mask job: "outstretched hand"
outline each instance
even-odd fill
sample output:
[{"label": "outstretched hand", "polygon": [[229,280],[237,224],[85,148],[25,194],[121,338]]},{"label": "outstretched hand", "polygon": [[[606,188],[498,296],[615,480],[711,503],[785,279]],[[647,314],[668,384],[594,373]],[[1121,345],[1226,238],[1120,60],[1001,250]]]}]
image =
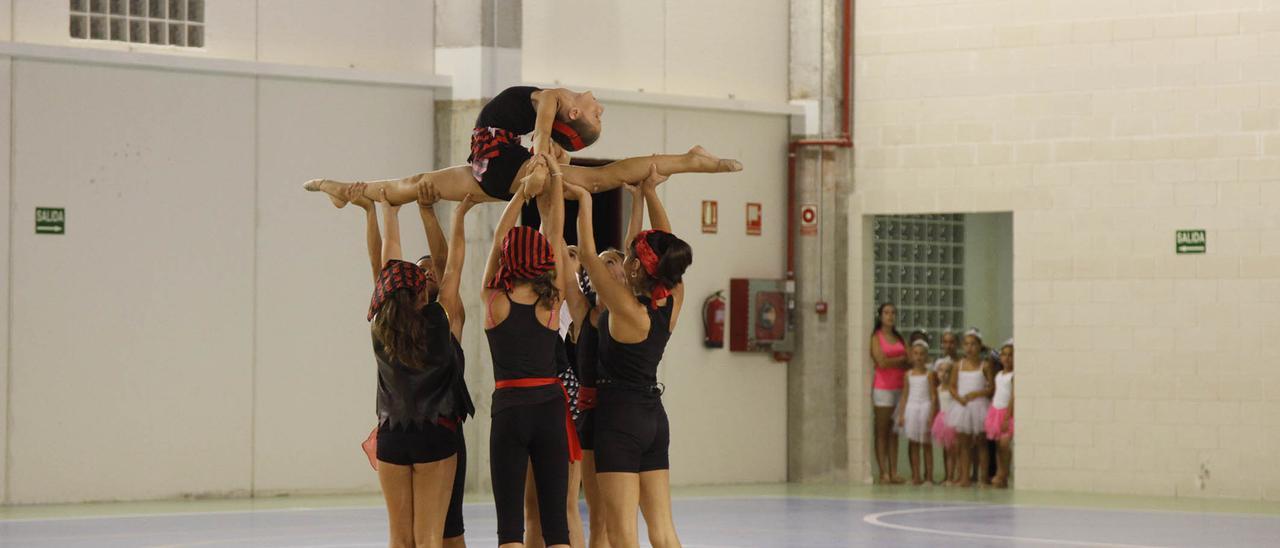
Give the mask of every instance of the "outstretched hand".
[{"label": "outstretched hand", "polygon": [[417,185],[417,203],[422,208],[430,208],[441,198],[433,183],[424,180]]},{"label": "outstretched hand", "polygon": [[367,183],[354,183],[346,189],[346,197],[350,203],[352,203],[367,211],[371,210],[374,206],[373,201],[364,195],[367,187]]},{"label": "outstretched hand", "polygon": [[648,176],[642,181],[641,185],[646,190],[655,188],[660,184],[668,180],[669,176],[660,174],[655,163],[651,163]]},{"label": "outstretched hand", "polygon": [[386,185],[382,185],[379,189],[376,201],[383,205],[386,210],[390,212],[397,212],[400,206],[392,204],[391,203],[387,194]]}]

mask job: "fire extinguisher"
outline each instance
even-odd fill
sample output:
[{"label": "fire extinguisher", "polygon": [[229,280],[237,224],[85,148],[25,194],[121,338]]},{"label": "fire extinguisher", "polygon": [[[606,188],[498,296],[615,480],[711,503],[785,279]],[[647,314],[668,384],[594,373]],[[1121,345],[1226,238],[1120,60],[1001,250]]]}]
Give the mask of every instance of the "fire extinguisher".
[{"label": "fire extinguisher", "polygon": [[724,339],[726,308],[726,302],[722,291],[718,291],[705,300],[703,306],[703,319],[705,334],[704,345],[708,348],[724,348]]}]

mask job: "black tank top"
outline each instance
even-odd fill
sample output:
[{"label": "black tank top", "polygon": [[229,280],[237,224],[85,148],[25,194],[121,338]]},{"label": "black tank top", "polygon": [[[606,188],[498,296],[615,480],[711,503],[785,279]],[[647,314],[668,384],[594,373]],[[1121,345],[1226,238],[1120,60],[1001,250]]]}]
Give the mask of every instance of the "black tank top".
[{"label": "black tank top", "polygon": [[486,103],[477,117],[475,128],[481,128],[490,127],[508,130],[521,135],[529,133],[534,130],[537,114],[532,102],[531,94],[540,90],[536,87],[520,86],[505,89]]},{"label": "black tank top", "polygon": [[611,335],[609,329],[609,311],[605,310],[600,314],[597,327],[599,331],[598,355],[599,361],[598,380],[602,382],[606,381],[629,387],[649,387],[657,384],[657,368],[670,337],[669,325],[675,299],[669,298],[666,304],[655,309],[649,307],[649,299],[641,296],[640,301],[644,304],[650,319],[650,327],[646,339],[638,343],[628,344],[618,342]]},{"label": "black tank top", "polygon": [[[557,376],[557,353],[563,351],[558,331],[542,324],[537,318],[536,305],[523,304],[510,300],[509,295],[510,313],[501,323],[486,330],[487,337],[493,362],[495,381],[531,378],[553,378]],[[492,414],[511,407],[540,403],[563,397],[563,391],[558,384],[534,387],[497,389],[494,394]]]},{"label": "black tank top", "polygon": [[384,346],[375,335],[371,337],[378,370],[377,410],[380,424],[392,428],[419,428],[440,418],[459,420],[475,412],[463,376],[464,361],[461,346],[450,332],[447,315],[438,303],[432,303],[422,310],[427,320],[428,362],[422,369],[410,367],[397,360],[390,359]]}]

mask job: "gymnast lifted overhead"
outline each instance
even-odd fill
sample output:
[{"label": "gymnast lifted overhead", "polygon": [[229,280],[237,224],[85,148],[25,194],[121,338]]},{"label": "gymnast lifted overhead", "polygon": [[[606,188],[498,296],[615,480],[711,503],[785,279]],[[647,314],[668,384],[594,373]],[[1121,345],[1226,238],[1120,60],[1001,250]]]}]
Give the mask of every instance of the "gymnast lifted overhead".
[{"label": "gymnast lifted overhead", "polygon": [[[652,164],[660,174],[736,172],[742,169],[741,163],[731,159],[720,159],[696,145],[683,154],[661,154],[629,158],[598,167],[571,166],[567,151],[578,151],[594,143],[601,134],[604,108],[590,91],[578,92],[560,88],[512,87],[501,92],[485,105],[478,116],[471,140],[469,165],[455,166],[403,178],[367,182],[363,188],[365,196],[375,200],[385,197],[392,206],[417,200],[419,185],[430,184],[443,200],[462,201],[468,194],[478,201],[509,201],[518,188],[525,185],[524,196],[532,198],[541,194],[548,168],[533,161],[537,154],[547,153],[562,165],[564,182],[595,192],[604,192],[628,183],[638,183],[648,176]],[[304,185],[305,190],[325,192],[337,208],[350,202],[348,189],[354,183],[315,178]],[[531,133],[532,147],[527,150],[520,142],[521,136]]]}]

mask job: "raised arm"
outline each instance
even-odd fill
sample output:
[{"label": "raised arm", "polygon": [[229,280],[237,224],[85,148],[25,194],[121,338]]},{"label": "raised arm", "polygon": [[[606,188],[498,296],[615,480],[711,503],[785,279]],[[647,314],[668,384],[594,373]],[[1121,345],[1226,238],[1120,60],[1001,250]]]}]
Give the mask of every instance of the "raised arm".
[{"label": "raised arm", "polygon": [[501,253],[502,241],[505,236],[515,225],[521,211],[523,204],[527,197],[524,193],[524,189],[521,185],[506,206],[497,226],[483,277],[484,285],[487,287],[497,273]]},{"label": "raised arm", "polygon": [[420,215],[428,243],[431,260],[431,267],[437,279],[441,279],[445,271],[450,249],[438,220],[434,212],[434,204],[439,201],[439,195],[433,184],[425,182],[418,184],[418,201]]},{"label": "raised arm", "polygon": [[536,115],[534,129],[532,137],[532,146],[534,154],[551,153],[552,129],[560,106],[561,90],[556,89],[540,90],[533,94],[536,98]]},{"label": "raised arm", "polygon": [[638,233],[642,230],[644,214],[644,197],[639,184],[627,184],[622,186],[631,197],[632,202],[631,213],[625,238],[623,242],[622,249],[629,250],[632,243]]},{"label": "raised arm", "polygon": [[385,236],[382,243],[382,264],[394,259],[398,260],[402,259],[402,252],[400,239],[398,213],[399,206],[390,204],[386,196],[385,186],[381,192],[380,200],[384,213],[384,230]]},{"label": "raised arm", "polygon": [[549,188],[538,198],[541,215],[542,204],[546,204],[547,213],[543,217],[541,229],[544,236],[552,246],[556,257],[556,284],[560,294],[565,296],[568,274],[567,269],[560,267],[565,264],[566,246],[563,236],[564,218],[564,201],[563,174],[559,164],[548,154],[543,155],[549,170],[551,179]]},{"label": "raised arm", "polygon": [[658,174],[656,164],[651,164],[649,174],[641,185],[649,210],[649,215],[652,228],[667,232],[672,232],[671,224],[661,200],[656,193],[657,185],[667,180],[669,176]]},{"label": "raised arm", "polygon": [[383,263],[381,246],[382,247],[380,231],[378,224],[376,209],[373,201],[364,196],[365,183],[357,183],[348,188],[347,193],[349,201],[364,210],[366,219],[366,245],[374,282],[377,283]]},{"label": "raised arm", "polygon": [[464,312],[464,306],[459,291],[465,256],[465,215],[476,204],[469,193],[456,207],[451,226],[451,242],[440,282],[439,301],[449,315],[450,321],[450,327],[455,337],[461,339],[463,326],[465,321]]},{"label": "raised arm", "polygon": [[578,230],[580,260],[585,267],[597,293],[597,297],[611,312],[611,317],[633,322],[637,322],[641,315],[647,320],[648,315],[640,306],[628,287],[616,280],[610,275],[606,266],[597,253],[592,222],[591,194],[584,189],[575,185],[566,185],[566,191],[579,201]]}]

